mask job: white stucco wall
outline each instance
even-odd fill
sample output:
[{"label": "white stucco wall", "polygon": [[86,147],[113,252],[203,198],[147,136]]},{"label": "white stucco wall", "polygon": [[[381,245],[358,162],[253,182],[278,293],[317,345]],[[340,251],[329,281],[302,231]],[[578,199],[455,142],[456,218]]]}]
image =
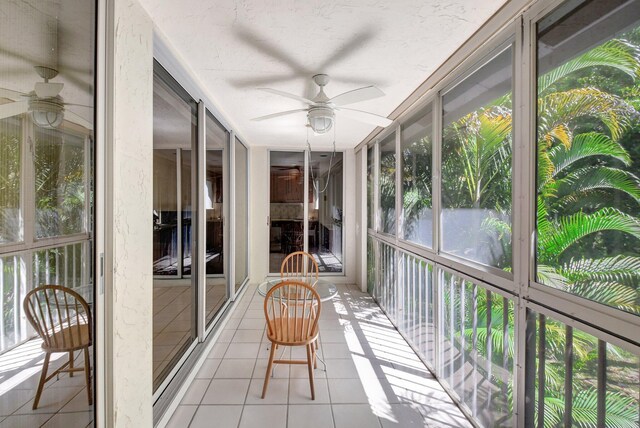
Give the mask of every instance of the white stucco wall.
[{"label": "white stucco wall", "polygon": [[345,233],[343,245],[345,281],[347,283],[355,283],[356,279],[356,199],[357,195],[356,186],[356,176],[355,153],[353,149],[344,151],[344,178],[345,182],[344,193],[344,214],[345,212],[344,225]]},{"label": "white stucco wall", "polygon": [[106,166],[105,178],[106,192],[105,247],[106,275],[105,280],[106,306],[105,335],[106,386],[107,394],[106,425],[117,427],[152,427],[152,228],[151,217],[152,209],[153,85],[153,26],[151,20],[136,0],[111,0],[107,7],[107,68],[106,72],[107,134],[105,142]]},{"label": "white stucco wall", "polygon": [[269,228],[267,224],[267,216],[269,215],[270,183],[268,160],[268,151],[266,147],[255,146],[250,148],[249,184],[250,201],[249,226],[250,232],[249,265],[250,281],[253,283],[260,282],[267,275],[269,267]]}]

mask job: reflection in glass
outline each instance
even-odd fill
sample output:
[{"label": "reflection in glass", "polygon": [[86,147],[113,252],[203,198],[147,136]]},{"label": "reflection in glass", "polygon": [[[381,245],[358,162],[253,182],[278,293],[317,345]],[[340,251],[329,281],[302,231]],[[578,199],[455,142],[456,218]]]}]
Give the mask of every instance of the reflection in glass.
[{"label": "reflection in glass", "polygon": [[177,152],[180,160],[180,194],[180,205],[182,265],[182,276],[191,275],[192,271],[192,247],[195,231],[195,222],[192,221],[194,209],[193,205],[195,186],[191,183],[195,183],[195,177],[192,177],[192,165],[196,165],[195,160],[192,156],[194,152],[186,149],[182,149]]},{"label": "reflection in glass", "polygon": [[155,276],[153,302],[154,315],[153,330],[153,387],[155,391],[171,371],[196,337],[195,301],[196,297],[195,276],[191,276],[192,268],[192,247],[196,208],[193,202],[196,182],[192,166],[196,165],[195,152],[197,137],[197,105],[160,65],[154,63],[154,181],[153,196],[154,251],[153,270]]},{"label": "reflection in glass", "polygon": [[[269,272],[280,273],[281,264],[287,254],[304,249],[304,175],[304,152],[289,152],[271,151],[270,156],[270,224],[269,247],[270,251]],[[313,194],[311,185],[308,200],[313,201]]]},{"label": "reflection in glass", "polygon": [[395,178],[396,180],[396,155],[395,132],[379,143],[380,163],[378,182],[379,194],[379,207],[380,231],[386,233],[396,235],[396,213],[395,209],[396,187]]},{"label": "reflection in glass", "polygon": [[0,257],[0,284],[2,284],[2,291],[3,302],[2,311],[2,323],[0,326],[0,335],[2,339],[0,342],[0,353],[4,353],[20,343],[29,339],[32,333],[26,323],[21,322],[24,316],[22,307],[21,296],[21,280],[25,277],[26,273],[23,268],[24,264],[24,260],[22,256],[17,254]]},{"label": "reflection in glass", "polygon": [[432,175],[432,109],[430,104],[428,107],[402,126],[401,154],[402,158],[402,191],[403,227],[404,239],[428,247],[432,246]]},{"label": "reflection in glass", "polygon": [[443,100],[442,165],[442,250],[457,256],[502,269],[511,267],[512,151],[512,47],[510,46],[445,94]]},{"label": "reflection in glass", "polygon": [[308,218],[308,252],[313,255],[319,267],[319,272],[331,272],[335,273],[342,272],[343,266],[343,152],[311,152],[309,163],[311,170],[309,176],[310,180]]},{"label": "reflection in glass", "polygon": [[375,168],[374,161],[374,146],[372,146],[367,149],[367,227],[370,229],[375,229],[375,222],[374,199],[374,174]]},{"label": "reflection in glass", "polygon": [[561,8],[544,18],[538,26],[537,57],[538,62],[537,167],[537,281],[631,313],[640,314],[640,164],[638,136],[640,121],[637,99],[640,88],[639,71],[640,29],[638,15],[639,0],[622,2],[583,2],[575,9]]},{"label": "reflection in glass", "polygon": [[228,297],[225,265],[224,260],[224,183],[224,162],[225,150],[228,145],[229,135],[225,129],[219,124],[211,114],[207,111],[206,122],[206,149],[204,195],[205,231],[205,260],[206,282],[205,315],[207,325],[211,322]]},{"label": "reflection in glass", "polygon": [[176,150],[166,149],[154,149],[153,153],[154,175],[154,189],[153,208],[154,227],[153,250],[153,258],[154,262],[153,271],[154,275],[165,275],[176,276],[178,272],[178,237],[177,198],[177,155]]},{"label": "reflection in glass", "polygon": [[36,238],[53,237],[80,233],[85,231],[85,137],[75,135],[55,129],[45,129],[37,128],[35,135],[35,151],[34,155],[35,177],[36,217]]},{"label": "reflection in glass", "polygon": [[[88,404],[83,374],[69,380],[69,373],[61,373],[47,381],[37,410],[32,410],[32,402],[45,358],[39,335],[27,320],[22,301],[27,293],[40,285],[48,284],[75,289],[90,305],[94,302],[93,239],[93,153],[94,83],[96,2],[39,0],[35,1],[0,1],[0,309],[2,313],[0,317],[0,418],[19,412],[21,417],[7,418],[3,423],[33,426],[44,411],[52,414],[63,409],[50,403],[67,403],[74,399],[74,410],[91,420],[94,407]],[[68,354],[53,354],[52,359],[57,367],[68,361]],[[75,352],[76,367],[83,367],[81,352]],[[61,415],[50,415],[45,419],[56,420]],[[93,361],[93,347],[88,350]]]},{"label": "reflection in glass", "polygon": [[235,148],[235,205],[235,219],[236,223],[235,236],[235,288],[236,292],[248,276],[248,150],[240,141],[236,139],[234,144]]},{"label": "reflection in glass", "polygon": [[19,115],[0,120],[0,244],[18,242],[23,239],[22,216],[22,179],[21,175],[22,165],[21,153],[22,141],[22,120]]}]

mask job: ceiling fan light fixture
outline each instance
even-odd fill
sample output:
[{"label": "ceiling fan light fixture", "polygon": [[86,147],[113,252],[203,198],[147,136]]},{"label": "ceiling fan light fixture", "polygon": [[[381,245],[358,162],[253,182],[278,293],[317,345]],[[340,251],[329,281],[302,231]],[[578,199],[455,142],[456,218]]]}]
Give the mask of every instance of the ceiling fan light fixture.
[{"label": "ceiling fan light fixture", "polygon": [[52,99],[44,100],[34,99],[30,101],[29,110],[32,119],[37,126],[47,129],[54,129],[60,126],[64,118],[64,110],[61,99],[57,97]]},{"label": "ceiling fan light fixture", "polygon": [[325,107],[316,107],[309,110],[307,117],[309,125],[316,134],[323,134],[328,132],[332,128],[334,120],[334,113],[333,109]]}]

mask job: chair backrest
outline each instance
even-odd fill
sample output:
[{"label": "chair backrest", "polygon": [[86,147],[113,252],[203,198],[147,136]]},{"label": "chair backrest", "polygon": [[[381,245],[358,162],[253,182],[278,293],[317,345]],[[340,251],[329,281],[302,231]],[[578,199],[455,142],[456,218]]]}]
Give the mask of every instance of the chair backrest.
[{"label": "chair backrest", "polygon": [[74,349],[82,345],[81,338],[91,340],[92,328],[92,320],[89,307],[85,300],[76,292],[66,287],[55,285],[44,285],[31,290],[25,297],[23,305],[27,318],[44,342],[43,347],[49,349]]},{"label": "chair backrest", "polygon": [[284,280],[270,289],[267,293],[264,302],[264,309],[268,332],[268,336],[280,343],[293,345],[307,343],[317,332],[317,325],[321,308],[320,296],[314,288],[305,282],[290,280]]},{"label": "chair backrest", "polygon": [[313,256],[308,253],[301,251],[296,251],[286,256],[281,265],[281,279],[293,278],[301,280],[313,285],[314,285],[319,276],[319,270],[318,265]]}]

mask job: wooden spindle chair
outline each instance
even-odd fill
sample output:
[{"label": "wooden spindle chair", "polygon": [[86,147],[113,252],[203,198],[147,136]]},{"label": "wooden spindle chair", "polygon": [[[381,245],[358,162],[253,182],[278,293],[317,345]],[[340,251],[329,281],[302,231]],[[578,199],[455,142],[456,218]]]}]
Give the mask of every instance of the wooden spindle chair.
[{"label": "wooden spindle chair", "polygon": [[[319,277],[319,268],[317,263],[312,255],[303,251],[297,251],[288,255],[283,261],[281,265],[281,279],[294,279],[303,281],[313,286],[314,286]],[[319,349],[318,343],[316,340],[315,345],[316,352]]]},{"label": "wooden spindle chair", "polygon": [[319,277],[319,268],[317,263],[311,254],[301,251],[296,251],[286,256],[281,265],[281,279],[294,279],[306,282],[311,285],[314,286]]},{"label": "wooden spindle chair", "polygon": [[[312,400],[315,400],[313,368],[316,364],[316,350],[313,345],[319,335],[318,320],[321,308],[320,296],[312,286],[304,282],[292,280],[285,280],[270,289],[265,297],[264,308],[267,326],[267,337],[271,344],[270,354],[261,398],[265,398],[267,388],[274,364],[307,364],[308,368],[311,396]],[[306,346],[307,360],[290,360],[274,359],[277,346]]]},{"label": "wooden spindle chair", "polygon": [[[42,348],[46,352],[39,383],[33,405],[33,410],[37,408],[45,383],[62,372],[67,372],[72,376],[75,371],[84,371],[89,405],[92,405],[92,397],[89,348],[92,344],[92,320],[89,306],[83,298],[76,292],[66,287],[55,285],[45,285],[34,289],[27,294],[23,302],[23,306],[28,320],[43,341]],[[51,354],[59,352],[69,353],[69,360],[54,372],[47,376],[48,368]],[[84,352],[84,367],[74,367],[74,351],[82,349]]]}]

